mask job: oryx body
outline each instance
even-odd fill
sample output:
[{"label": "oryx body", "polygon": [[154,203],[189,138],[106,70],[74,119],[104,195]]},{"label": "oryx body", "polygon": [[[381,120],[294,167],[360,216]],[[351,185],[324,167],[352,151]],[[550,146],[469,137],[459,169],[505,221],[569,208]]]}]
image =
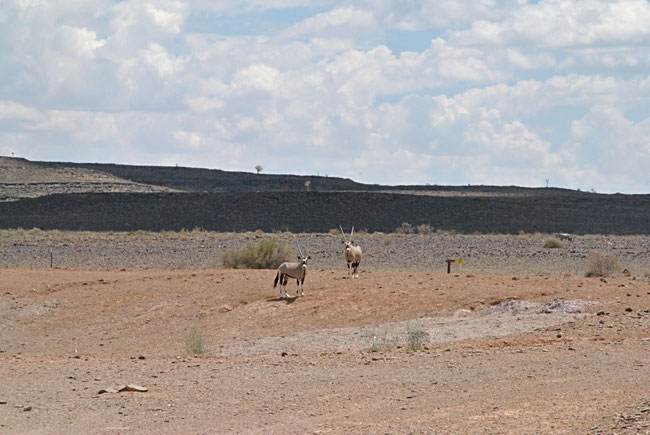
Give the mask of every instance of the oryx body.
[{"label": "oryx body", "polygon": [[345,257],[347,265],[348,271],[348,278],[358,278],[358,267],[360,263],[362,256],[362,249],[359,245],[354,245],[352,238],[354,227],[352,227],[351,233],[349,242],[346,238],[344,232],[341,226],[341,230],[344,238],[343,242],[345,246]]},{"label": "oryx body", "polygon": [[[288,297],[288,294],[286,290],[286,286],[289,278],[293,278],[297,280],[298,287],[296,293],[297,297],[299,292],[304,296],[304,282],[307,271],[307,260],[311,258],[310,256],[304,257],[298,256],[298,262],[286,262],[281,264],[278,269],[274,282],[274,289],[280,282],[280,299],[284,296]],[[284,295],[283,292],[283,287],[284,289]]]}]

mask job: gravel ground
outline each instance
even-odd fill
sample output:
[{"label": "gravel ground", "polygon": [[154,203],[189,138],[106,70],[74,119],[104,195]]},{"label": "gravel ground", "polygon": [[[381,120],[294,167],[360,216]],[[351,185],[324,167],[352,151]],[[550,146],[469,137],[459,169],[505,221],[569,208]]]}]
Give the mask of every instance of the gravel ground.
[{"label": "gravel ground", "polygon": [[[218,233],[201,231],[183,232],[130,232],[110,233],[45,231],[37,230],[0,230],[0,267],[26,267],[43,268],[50,267],[50,259],[54,267],[91,269],[148,268],[171,268],[186,269],[221,268],[221,256],[226,250],[243,246],[248,243],[259,243],[264,237],[273,237],[297,253],[302,249],[312,257],[310,267],[316,269],[332,269],[345,268],[341,235],[320,234],[262,233]],[[592,235],[575,236],[572,241],[562,241],[562,248],[543,248],[544,241],[553,236],[544,234],[506,235],[460,235],[452,234],[408,235],[375,233],[354,235],[355,242],[363,248],[364,253],[360,270],[405,270],[446,271],[446,260],[463,258],[463,264],[452,263],[452,273],[528,274],[561,276],[566,274],[583,275],[587,269],[590,254],[594,252],[606,253],[618,261],[617,274],[627,269],[630,274],[643,275],[650,272],[650,235],[626,236]]]}]

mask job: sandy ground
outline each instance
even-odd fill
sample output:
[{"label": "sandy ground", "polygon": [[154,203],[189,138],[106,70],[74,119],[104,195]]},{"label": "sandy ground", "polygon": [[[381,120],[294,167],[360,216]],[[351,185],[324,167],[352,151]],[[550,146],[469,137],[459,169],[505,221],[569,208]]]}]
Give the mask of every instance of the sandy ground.
[{"label": "sandy ground", "polygon": [[[191,270],[63,270],[12,268],[0,271],[0,433],[649,433],[650,425],[650,279],[643,275],[603,279],[571,276],[502,275],[405,271],[362,271],[360,279],[346,280],[342,269],[309,271],[303,298],[280,299],[278,290],[271,287],[275,271]],[[193,356],[186,347],[193,330],[203,337],[205,353]],[[144,386],[148,392],[98,393],[116,383]],[[424,340],[420,350],[408,349],[417,343],[414,336]]]}]

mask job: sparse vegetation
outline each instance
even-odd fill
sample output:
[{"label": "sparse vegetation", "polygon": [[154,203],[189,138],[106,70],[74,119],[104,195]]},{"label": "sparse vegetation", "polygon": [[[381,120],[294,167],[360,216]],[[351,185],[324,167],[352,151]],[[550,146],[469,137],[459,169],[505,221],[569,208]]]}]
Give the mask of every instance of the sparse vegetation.
[{"label": "sparse vegetation", "polygon": [[419,329],[413,329],[409,328],[406,333],[407,350],[412,351],[417,351],[421,350],[423,343],[428,339],[429,335],[426,331]]},{"label": "sparse vegetation", "polygon": [[543,248],[548,248],[553,249],[562,248],[563,246],[557,238],[550,237],[552,238],[546,238],[543,244]]},{"label": "sparse vegetation", "polygon": [[186,352],[192,355],[196,355],[203,354],[206,352],[205,342],[203,336],[202,330],[198,325],[194,325],[188,334],[185,341],[185,348]]},{"label": "sparse vegetation", "polygon": [[249,243],[243,247],[230,249],[222,255],[222,262],[225,267],[237,269],[272,269],[276,268],[282,263],[291,259],[291,250],[273,238],[269,238],[257,243]]},{"label": "sparse vegetation", "polygon": [[410,234],[413,232],[413,228],[411,224],[407,222],[403,222],[400,227],[395,228],[395,233],[402,234]]},{"label": "sparse vegetation", "polygon": [[417,233],[423,235],[427,235],[432,234],[433,231],[431,225],[427,224],[423,224],[418,226],[417,227]]},{"label": "sparse vegetation", "polygon": [[397,346],[397,337],[388,338],[388,332],[385,328],[382,334],[374,334],[369,337],[371,341],[371,346],[366,350],[369,352],[382,352],[388,350]]},{"label": "sparse vegetation", "polygon": [[610,275],[620,268],[620,262],[614,255],[596,251],[589,254],[587,270],[584,276],[591,277],[596,277],[594,276],[604,277]]}]

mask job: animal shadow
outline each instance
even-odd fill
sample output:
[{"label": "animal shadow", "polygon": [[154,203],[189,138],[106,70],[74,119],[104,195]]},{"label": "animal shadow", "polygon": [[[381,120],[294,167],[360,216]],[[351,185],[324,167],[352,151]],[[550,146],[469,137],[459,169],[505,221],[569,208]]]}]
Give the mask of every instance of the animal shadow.
[{"label": "animal shadow", "polygon": [[291,297],[283,298],[285,297],[280,298],[280,297],[277,298],[267,299],[267,302],[286,302],[287,305],[294,303],[299,297],[297,296],[293,296],[295,297]]}]

